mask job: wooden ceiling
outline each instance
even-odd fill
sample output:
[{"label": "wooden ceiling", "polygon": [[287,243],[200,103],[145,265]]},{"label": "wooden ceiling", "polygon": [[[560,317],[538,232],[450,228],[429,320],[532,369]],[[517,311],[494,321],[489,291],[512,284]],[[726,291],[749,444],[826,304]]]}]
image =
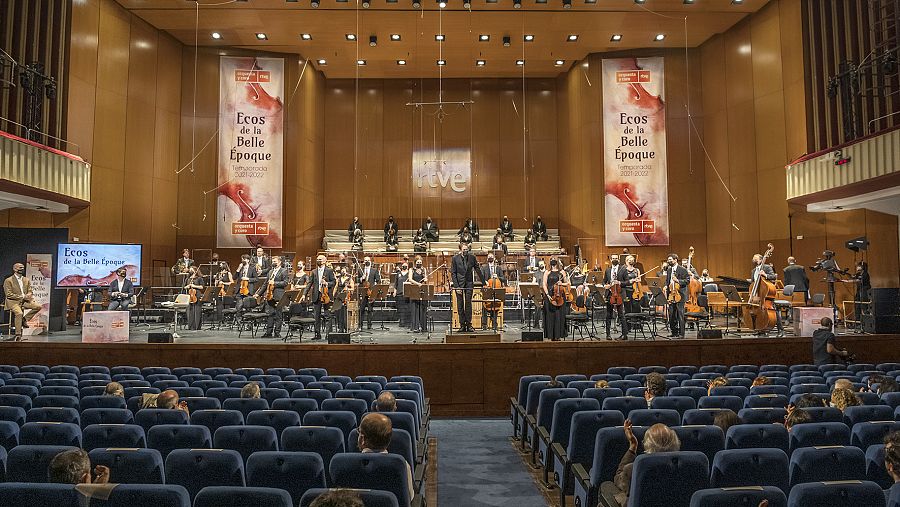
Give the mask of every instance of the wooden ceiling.
[{"label": "wooden ceiling", "polygon": [[[571,8],[563,9],[563,0],[521,1],[521,9],[514,9],[512,0],[471,0],[470,10],[463,7],[463,0],[448,0],[447,8],[440,9],[436,0],[421,0],[421,8],[413,9],[412,0],[369,0],[370,8],[362,8],[362,0],[320,0],[319,8],[312,8],[309,0],[239,0],[220,5],[224,0],[201,0],[199,10],[194,0],[117,0],[120,4],[159,29],[166,31],[188,46],[195,43],[195,26],[199,26],[199,45],[213,47],[236,47],[297,54],[307,58],[329,78],[391,78],[452,77],[553,77],[590,53],[656,47],[695,47],[717,33],[724,32],[748,14],[761,8],[768,0],[745,0],[737,4],[729,0],[696,0],[691,5],[679,0],[648,0],[640,6],[632,0],[571,0]],[[482,33],[491,36],[488,42],[478,41]],[[446,36],[443,44],[435,40],[437,33]],[[370,46],[369,37],[377,36],[377,46]],[[347,41],[346,34],[355,34],[358,41]],[[622,35],[621,42],[610,41],[614,34]],[[654,41],[656,34],[665,34],[664,41]],[[509,47],[503,45],[503,36],[510,36]],[[221,40],[212,39],[213,31],[222,34]],[[534,35],[534,41],[524,42],[524,35]],[[266,40],[258,40],[256,33],[266,33]],[[400,41],[391,41],[391,34],[400,34]],[[578,35],[577,41],[567,41],[568,35]],[[301,34],[309,34],[312,40],[302,40]],[[357,60],[365,60],[365,66],[357,66]],[[483,67],[476,65],[477,60],[485,60]],[[398,65],[397,60],[406,60],[406,65]],[[439,68],[439,58],[447,63]]]}]

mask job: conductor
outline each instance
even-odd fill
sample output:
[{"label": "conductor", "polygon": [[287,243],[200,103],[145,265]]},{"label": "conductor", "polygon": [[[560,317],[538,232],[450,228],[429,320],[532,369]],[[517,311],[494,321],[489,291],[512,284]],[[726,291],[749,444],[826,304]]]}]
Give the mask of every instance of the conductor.
[{"label": "conductor", "polygon": [[472,293],[474,286],[474,278],[476,274],[484,285],[485,279],[476,257],[469,252],[469,245],[465,243],[459,243],[459,253],[452,258],[451,267],[451,280],[453,288],[456,292],[457,306],[460,324],[459,332],[475,332],[471,322],[472,314]]}]

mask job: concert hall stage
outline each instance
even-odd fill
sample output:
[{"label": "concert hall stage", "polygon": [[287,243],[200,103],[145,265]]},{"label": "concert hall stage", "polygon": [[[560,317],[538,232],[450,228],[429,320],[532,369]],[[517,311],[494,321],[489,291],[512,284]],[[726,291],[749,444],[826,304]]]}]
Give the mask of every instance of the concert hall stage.
[{"label": "concert hall stage", "polygon": [[[83,344],[55,333],[49,339],[41,342],[0,343],[0,363],[18,364],[129,365],[143,366],[250,367],[326,367],[330,373],[348,375],[378,374],[387,376],[409,374],[423,376],[434,416],[501,416],[508,413],[508,398],[515,393],[519,377],[527,374],[598,373],[617,365],[664,365],[800,363],[811,361],[810,338],[742,338],[639,341],[572,341],[515,343],[443,344],[437,333],[431,338],[439,343],[407,343],[332,345],[308,342],[288,344],[259,339],[212,343],[193,342],[185,337],[173,344],[124,343],[118,344]],[[900,335],[843,335],[838,337],[838,344],[856,353],[858,362],[900,361]],[[403,341],[409,341],[412,335],[402,334]]]}]

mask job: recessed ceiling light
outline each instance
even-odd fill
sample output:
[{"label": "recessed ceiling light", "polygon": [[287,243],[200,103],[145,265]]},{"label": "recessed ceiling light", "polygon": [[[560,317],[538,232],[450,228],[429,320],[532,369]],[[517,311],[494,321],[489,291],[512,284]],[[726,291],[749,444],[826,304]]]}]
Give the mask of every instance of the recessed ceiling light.
[{"label": "recessed ceiling light", "polygon": [[442,66],[446,65],[446,61],[442,59],[440,59],[436,62],[438,66]]},{"label": "recessed ceiling light", "polygon": [[571,9],[572,4],[572,0],[563,0],[563,8],[566,9]]},{"label": "recessed ceiling light", "polygon": [[634,3],[637,4],[644,4],[645,2],[645,0],[634,0]]},{"label": "recessed ceiling light", "polygon": [[267,35],[264,33],[256,33],[256,38],[259,40],[267,40]]},{"label": "recessed ceiling light", "polygon": [[484,60],[476,60],[476,66],[484,66],[486,65],[486,61]]},{"label": "recessed ceiling light", "polygon": [[510,47],[511,41],[511,40],[510,36],[504,36],[503,39],[503,46],[506,47]]},{"label": "recessed ceiling light", "polygon": [[523,60],[516,60],[516,65],[521,66],[523,66],[525,63],[525,61]]},{"label": "recessed ceiling light", "polygon": [[392,41],[400,41],[401,39],[401,35],[399,34],[392,34],[391,33],[390,38]]},{"label": "recessed ceiling light", "polygon": [[361,60],[357,60],[357,65],[360,66],[365,66],[366,64],[366,60],[365,60],[359,59]]},{"label": "recessed ceiling light", "polygon": [[406,65],[406,60],[401,59],[396,61],[397,65]]},{"label": "recessed ceiling light", "polygon": [[373,47],[377,46],[377,36],[375,35],[371,35],[369,38],[369,44],[372,48]]},{"label": "recessed ceiling light", "polygon": [[304,34],[301,34],[301,39],[304,40],[312,40],[312,38],[311,34],[306,33],[302,33]]},{"label": "recessed ceiling light", "polygon": [[694,0],[683,0],[683,4],[689,5],[694,3]]},{"label": "recessed ceiling light", "polygon": [[661,33],[659,34],[657,34],[654,38],[655,41],[662,41],[665,39],[666,35]]},{"label": "recessed ceiling light", "polygon": [[441,9],[445,8],[447,5],[448,4],[444,1],[440,1],[438,4]]},{"label": "recessed ceiling light", "polygon": [[612,42],[616,42],[621,41],[621,40],[623,36],[620,34],[613,34],[610,39]]},{"label": "recessed ceiling light", "polygon": [[732,4],[742,4],[743,2],[743,0],[732,0]]},{"label": "recessed ceiling light", "polygon": [[436,34],[435,36],[435,40],[438,41],[444,41],[445,39],[445,35],[443,34]]},{"label": "recessed ceiling light", "polygon": [[555,63],[556,66],[560,66],[564,65],[565,61],[563,60],[556,60]]},{"label": "recessed ceiling light", "polygon": [[529,42],[530,42],[534,40],[534,35],[532,34],[528,34],[524,35],[524,41]]},{"label": "recessed ceiling light", "polygon": [[413,0],[412,5],[413,8],[415,9],[419,9],[421,6],[419,0]]},{"label": "recessed ceiling light", "polygon": [[368,9],[370,6],[370,4],[368,0],[363,0],[362,4],[361,4],[363,8]]},{"label": "recessed ceiling light", "polygon": [[577,41],[579,36],[576,34],[571,34],[567,36],[567,41],[569,42],[573,42]]},{"label": "recessed ceiling light", "polygon": [[355,41],[356,39],[356,35],[351,33],[349,33],[345,35],[346,40],[351,41]]},{"label": "recessed ceiling light", "polygon": [[221,40],[222,38],[222,37],[221,33],[217,32],[213,32],[210,34],[212,39],[217,40]]},{"label": "recessed ceiling light", "polygon": [[327,61],[324,59],[321,59],[317,60],[318,65],[327,65]]},{"label": "recessed ceiling light", "polygon": [[490,39],[490,35],[488,34],[480,34],[479,37],[479,41],[484,42],[489,41]]},{"label": "recessed ceiling light", "polygon": [[513,0],[514,8],[519,9],[521,8],[521,0]]}]

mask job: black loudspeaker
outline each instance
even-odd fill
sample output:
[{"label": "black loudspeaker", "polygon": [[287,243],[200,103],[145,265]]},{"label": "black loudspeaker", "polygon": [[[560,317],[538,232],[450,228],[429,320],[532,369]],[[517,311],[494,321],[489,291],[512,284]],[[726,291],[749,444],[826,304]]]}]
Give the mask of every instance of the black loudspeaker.
[{"label": "black loudspeaker", "polygon": [[332,344],[350,344],[350,333],[333,333],[328,334],[327,339],[327,343]]},{"label": "black loudspeaker", "polygon": [[168,332],[156,333],[148,333],[148,343],[174,343],[173,334]]},{"label": "black loudspeaker", "polygon": [[721,329],[699,329],[697,334],[698,339],[721,339],[723,336]]},{"label": "black loudspeaker", "polygon": [[877,317],[895,315],[900,315],[900,288],[872,288],[872,313]]},{"label": "black loudspeaker", "polygon": [[861,315],[861,321],[863,332],[870,334],[896,334],[900,333],[900,316],[896,315],[877,316],[869,315]]},{"label": "black loudspeaker", "polygon": [[521,341],[526,342],[538,342],[543,341],[543,331],[529,331],[523,330],[521,333]]}]

